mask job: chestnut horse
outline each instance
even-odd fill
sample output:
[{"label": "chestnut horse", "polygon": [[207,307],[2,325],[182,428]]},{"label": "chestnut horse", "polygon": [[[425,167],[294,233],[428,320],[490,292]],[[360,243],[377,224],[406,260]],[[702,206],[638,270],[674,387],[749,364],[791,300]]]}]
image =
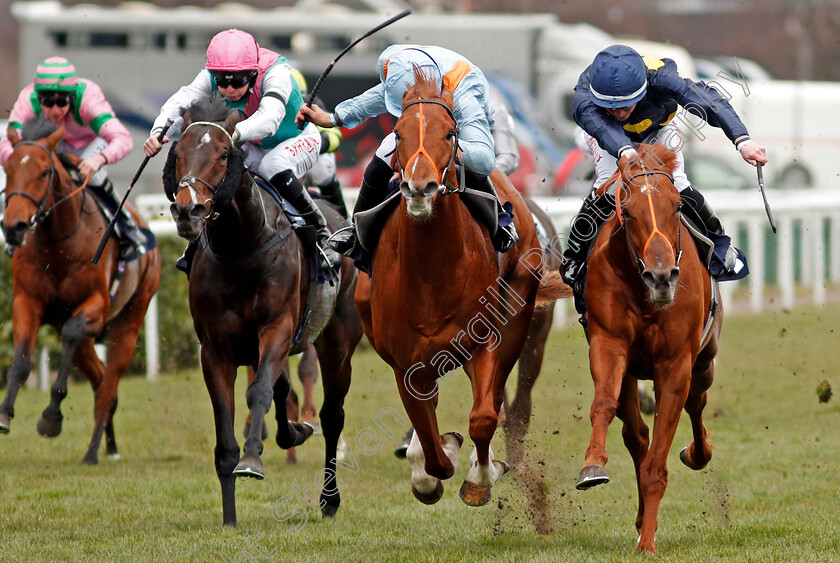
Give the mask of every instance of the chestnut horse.
[{"label": "chestnut horse", "polygon": [[[310,285],[310,262],[280,206],[258,186],[243,166],[244,153],[231,142],[238,114],[228,109],[220,97],[199,100],[185,111],[182,137],[172,149],[164,171],[164,188],[172,201],[171,210],[179,236],[199,243],[192,266],[189,284],[190,309],[201,346],[201,365],[214,412],[216,432],[215,464],[222,491],[223,523],[236,526],[235,477],[263,478],[263,421],[273,399],[278,427],[275,440],[284,450],[302,444],[313,432],[312,426],[287,420],[286,403],[290,387],[287,359],[290,353],[299,353],[315,340],[325,394],[320,416],[325,442],[325,480],[320,498],[323,516],[332,516],[339,509],[340,497],[335,477],[336,447],[344,422],[343,402],[349,388],[351,373],[350,358],[363,332],[353,303],[357,274],[347,259],[341,267],[340,283],[318,289],[319,301],[329,303],[328,290],[334,302],[326,311],[318,307],[298,342],[295,334],[305,314]],[[234,386],[238,366],[250,366],[256,374],[248,388],[246,397],[251,423],[241,459],[234,429]],[[343,222],[338,213],[324,205],[322,209],[332,228]]]},{"label": "chestnut horse", "polygon": [[[681,224],[681,199],[673,183],[674,154],[662,145],[641,145],[641,159],[621,159],[618,172],[601,190],[615,180],[619,213],[610,218],[598,236],[590,260],[584,293],[588,311],[588,336],[590,343],[590,368],[596,391],[590,413],[592,433],[577,488],[586,489],[609,481],[605,443],[608,426],[616,415],[623,423],[622,436],[634,462],[640,503],[635,524],[640,535],[636,550],[654,553],[658,509],[666,488],[668,471],[666,462],[683,407],[689,415],[693,431],[693,442],[679,455],[684,464],[695,470],[704,468],[713,455],[702,420],[707,390],[713,382],[714,363],[723,316],[719,297],[715,315],[710,319],[716,286],[701,261],[688,229]],[[652,379],[656,403],[652,441],[640,412],[637,380]]]},{"label": "chestnut horse", "polygon": [[403,111],[394,128],[398,139],[394,162],[400,174],[401,203],[386,222],[372,260],[371,276],[362,275],[355,296],[366,334],[378,354],[393,368],[402,401],[415,431],[406,455],[412,464],[412,491],[420,501],[431,505],[442,497],[443,481],[453,475],[463,437],[454,431],[440,436],[435,411],[438,399],[437,378],[463,365],[472,383],[473,403],[469,418],[469,434],[476,446],[460,496],[465,503],[476,506],[489,502],[491,485],[509,469],[506,463],[495,460],[490,444],[495,430],[507,377],[519,356],[528,333],[540,283],[557,288],[542,278],[543,254],[528,207],[504,175],[496,170],[491,177],[503,201],[511,200],[520,241],[504,255],[495,253],[487,231],[469,213],[459,197],[455,162],[458,149],[457,125],[454,120],[452,92],[440,89],[416,68],[415,83],[404,96]]},{"label": "chestnut horse", "polygon": [[[83,459],[84,464],[96,464],[103,431],[106,436],[106,449],[108,457],[119,458],[114,436],[113,415],[117,406],[117,387],[121,376],[130,363],[149,303],[159,286],[161,271],[160,253],[156,248],[136,260],[120,265],[120,250],[115,238],[110,240],[98,265],[90,262],[98,242],[108,223],[86,190],[76,187],[55,151],[65,132],[39,117],[24,126],[21,141],[14,127],[9,127],[7,136],[15,147],[5,166],[7,175],[6,206],[2,227],[7,242],[17,248],[12,259],[14,359],[9,370],[7,395],[0,406],[0,433],[8,433],[18,389],[30,374],[38,330],[44,323],[53,326],[60,334],[63,350],[57,378],[51,389],[51,400],[37,424],[38,433],[52,438],[60,434],[63,420],[60,405],[67,393],[67,381],[72,364],[88,378],[94,390],[94,428],[89,447]],[[107,362],[103,366],[94,349],[95,340],[107,335]],[[137,224],[145,226],[145,221],[128,206]]]}]

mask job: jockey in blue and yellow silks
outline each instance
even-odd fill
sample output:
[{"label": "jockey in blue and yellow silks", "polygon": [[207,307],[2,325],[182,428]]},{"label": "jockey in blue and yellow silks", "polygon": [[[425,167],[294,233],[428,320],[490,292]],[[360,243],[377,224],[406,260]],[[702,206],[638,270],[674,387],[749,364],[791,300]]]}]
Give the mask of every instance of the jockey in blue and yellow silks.
[{"label": "jockey in blue and yellow silks", "polygon": [[[750,139],[746,128],[730,104],[711,86],[680,77],[674,60],[644,58],[631,48],[623,45],[613,45],[597,54],[592,64],[583,71],[575,88],[574,105],[574,118],[585,134],[586,143],[593,158],[596,172],[595,189],[607,181],[617,169],[618,160],[625,156],[636,157],[636,148],[642,143],[665,143],[676,155],[676,168],[673,172],[674,183],[684,202],[694,208],[710,233],[725,235],[720,221],[701,193],[692,187],[685,173],[681,148],[682,140],[673,120],[679,105],[714,126],[722,129],[747,163],[767,163],[765,148]],[[611,197],[599,196],[592,190],[572,224],[561,270],[565,281],[578,291],[582,290],[578,281],[590,242],[608,217],[615,212],[614,186],[606,191]],[[726,254],[724,268],[728,273],[736,262],[737,253],[731,246]]]},{"label": "jockey in blue and yellow silks", "polygon": [[[459,145],[465,169],[467,187],[491,194],[498,201],[494,188],[487,177],[495,168],[495,155],[491,128],[494,123],[494,111],[486,78],[480,69],[458,53],[436,46],[392,45],[380,54],[378,61],[380,83],[358,96],[338,104],[332,114],[328,114],[320,108],[303,106],[298,115],[298,121],[311,121],[322,127],[343,126],[353,128],[369,118],[388,112],[397,117],[401,116],[403,95],[414,82],[414,67],[418,68],[453,93],[454,110],[453,114],[459,130]],[[391,132],[382,142],[373,159],[366,169],[354,213],[369,210],[386,199],[388,183],[394,172],[389,163],[396,146],[395,134]],[[519,239],[513,224],[496,227],[495,218],[487,218],[488,229],[495,248],[502,253],[506,251]],[[356,244],[354,228],[337,232],[331,240],[333,248],[348,255],[353,253]]]}]

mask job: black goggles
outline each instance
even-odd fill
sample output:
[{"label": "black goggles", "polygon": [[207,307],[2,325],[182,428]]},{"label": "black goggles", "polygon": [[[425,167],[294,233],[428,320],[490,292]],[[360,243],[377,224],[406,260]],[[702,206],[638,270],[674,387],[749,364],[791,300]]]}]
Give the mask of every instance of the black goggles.
[{"label": "black goggles", "polygon": [[232,87],[236,89],[241,88],[249,84],[254,74],[254,71],[238,71],[234,72],[228,71],[210,71],[218,88],[223,88]]},{"label": "black goggles", "polygon": [[65,107],[70,104],[71,94],[47,94],[37,96],[42,107],[50,108],[54,106]]}]

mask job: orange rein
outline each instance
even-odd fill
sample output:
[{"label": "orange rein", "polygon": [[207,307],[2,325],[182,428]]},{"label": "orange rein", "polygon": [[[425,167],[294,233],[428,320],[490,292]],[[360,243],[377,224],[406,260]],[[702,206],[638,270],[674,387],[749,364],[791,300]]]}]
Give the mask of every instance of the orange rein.
[{"label": "orange rein", "polygon": [[[677,252],[667,236],[659,230],[652,199],[652,193],[656,187],[651,185],[649,181],[649,176],[657,174],[665,175],[673,183],[673,177],[666,172],[658,170],[648,170],[642,163],[642,172],[633,175],[627,178],[627,183],[639,176],[644,176],[644,184],[639,191],[647,196],[650,213],[653,225],[652,231],[647,239],[643,248],[642,256],[644,256],[652,240],[658,235],[664,239],[675,255],[675,260],[678,265],[681,258],[682,252],[680,239],[680,248]],[[623,225],[623,218],[621,213],[620,192],[624,185],[623,182],[617,185],[616,212],[620,225]],[[645,268],[644,261],[638,257],[631,243],[631,250],[641,270]]]}]

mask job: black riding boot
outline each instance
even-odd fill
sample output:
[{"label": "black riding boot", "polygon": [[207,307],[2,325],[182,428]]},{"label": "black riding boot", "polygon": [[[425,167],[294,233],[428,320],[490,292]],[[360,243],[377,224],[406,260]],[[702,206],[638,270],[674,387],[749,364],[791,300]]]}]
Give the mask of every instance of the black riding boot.
[{"label": "black riding boot", "polygon": [[615,211],[615,199],[611,196],[599,196],[593,191],[586,197],[580,210],[573,220],[567,242],[567,247],[563,254],[563,262],[560,269],[564,282],[582,294],[582,288],[575,286],[582,268],[585,262],[590,244],[604,223]]},{"label": "black riding boot", "polygon": [[[147,243],[145,236],[139,229],[125,206],[120,209],[120,219],[125,227],[125,241],[135,248],[140,249]],[[105,183],[98,185],[89,185],[89,187],[94,193],[114,210],[120,205],[120,200],[110,179],[106,179]],[[131,248],[124,248],[123,252],[131,252]]]},{"label": "black riding boot", "polygon": [[333,270],[337,274],[342,258],[330,248],[327,244],[330,235],[325,218],[304,187],[290,170],[284,170],[271,178],[270,183],[277,189],[281,196],[289,201],[297,210],[307,223],[316,228],[317,232],[317,245],[320,249],[319,256],[320,267],[325,271]]},{"label": "black riding boot", "polygon": [[[691,186],[680,192],[681,200],[687,203],[694,209],[708,231],[718,235],[725,235],[725,232],[719,219],[702,194]],[[726,252],[724,263],[724,267],[728,272],[734,267],[737,259],[737,253],[731,244]]]},{"label": "black riding boot", "polygon": [[479,174],[467,168],[465,172],[465,178],[466,186],[475,190],[492,195],[496,202],[496,209],[488,212],[478,206],[471,205],[469,200],[461,199],[470,209],[474,216],[487,226],[494,248],[499,252],[503,253],[510,249],[520,238],[512,221],[504,226],[498,224],[498,214],[504,210],[493,185],[488,176]]},{"label": "black riding boot", "polygon": [[[354,208],[354,214],[372,209],[387,199],[389,182],[394,173],[393,169],[383,160],[375,156],[366,168]],[[352,256],[357,249],[358,243],[355,226],[351,217],[351,226],[337,230],[329,240],[329,244],[332,249],[346,256]]]},{"label": "black riding boot", "polygon": [[348,214],[345,202],[343,197],[339,180],[333,175],[332,179],[327,183],[319,187],[323,199],[325,200],[335,207],[340,214],[346,219],[348,218]]}]

